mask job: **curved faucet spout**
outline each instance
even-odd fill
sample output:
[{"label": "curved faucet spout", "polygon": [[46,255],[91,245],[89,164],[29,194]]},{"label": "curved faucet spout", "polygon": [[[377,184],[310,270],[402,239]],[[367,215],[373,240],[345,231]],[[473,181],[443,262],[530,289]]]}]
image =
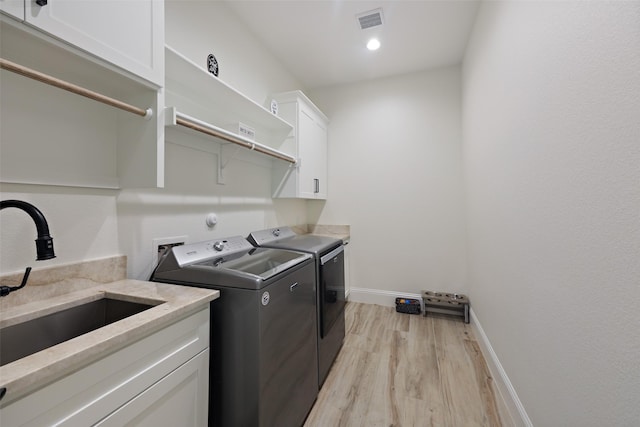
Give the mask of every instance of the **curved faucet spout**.
[{"label": "curved faucet spout", "polygon": [[11,207],[20,209],[27,213],[33,220],[37,229],[37,239],[35,240],[36,244],[37,256],[36,260],[46,260],[55,258],[55,254],[53,246],[53,240],[49,233],[49,229],[47,221],[41,211],[32,204],[18,200],[6,200],[4,201],[0,201],[0,210]]}]

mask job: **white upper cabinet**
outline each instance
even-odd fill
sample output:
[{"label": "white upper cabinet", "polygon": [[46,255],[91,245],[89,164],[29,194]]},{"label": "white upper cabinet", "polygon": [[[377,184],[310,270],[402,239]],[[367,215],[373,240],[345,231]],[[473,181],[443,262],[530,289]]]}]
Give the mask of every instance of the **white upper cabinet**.
[{"label": "white upper cabinet", "polygon": [[[12,183],[101,188],[163,187],[164,183],[164,126],[162,112],[164,108],[164,48],[163,3],[149,0],[104,1],[100,0],[82,1],[48,0],[45,6],[38,6],[35,1],[27,0],[25,21],[5,12],[12,3],[0,0],[0,55],[3,61],[0,77],[0,182]],[[96,101],[97,97],[62,88],[75,88],[84,93],[94,93],[151,113],[145,118]],[[44,81],[36,74],[44,74]]]},{"label": "white upper cabinet", "polygon": [[25,23],[79,49],[144,79],[159,87],[163,85],[164,77],[164,4],[162,0],[127,0],[123,1],[103,0],[80,1],[76,0],[25,0],[23,5],[14,0],[0,0],[2,11],[19,19],[23,19]]},{"label": "white upper cabinet", "polygon": [[273,97],[278,103],[278,115],[293,125],[294,129],[280,149],[294,155],[298,160],[297,165],[274,165],[273,174],[273,197],[282,198],[327,199],[327,132],[328,118],[300,91],[293,91],[274,95]]}]

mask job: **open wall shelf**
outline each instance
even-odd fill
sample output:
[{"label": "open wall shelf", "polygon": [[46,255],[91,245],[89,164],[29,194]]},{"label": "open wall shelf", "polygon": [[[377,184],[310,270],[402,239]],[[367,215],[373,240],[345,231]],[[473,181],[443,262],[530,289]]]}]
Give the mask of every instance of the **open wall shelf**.
[{"label": "open wall shelf", "polygon": [[[279,145],[293,131],[293,126],[284,120],[205,70],[167,45],[165,51],[165,103],[167,107],[166,126],[179,124],[170,117],[184,117],[188,121],[225,136],[214,135],[205,131],[201,132],[228,142],[233,142],[251,149],[258,147],[265,150],[255,150],[285,161],[295,162],[295,158],[290,154],[281,152],[271,147]],[[255,141],[239,134],[238,129],[240,123],[255,130]]]}]

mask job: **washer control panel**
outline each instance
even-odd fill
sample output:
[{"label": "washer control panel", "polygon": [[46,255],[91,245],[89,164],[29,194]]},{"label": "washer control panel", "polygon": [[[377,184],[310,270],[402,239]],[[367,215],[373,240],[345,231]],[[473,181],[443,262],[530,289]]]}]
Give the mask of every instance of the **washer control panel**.
[{"label": "washer control panel", "polygon": [[206,261],[207,259],[251,250],[255,248],[243,236],[234,236],[215,240],[207,241],[173,247],[172,250],[177,262],[181,267],[199,262]]}]

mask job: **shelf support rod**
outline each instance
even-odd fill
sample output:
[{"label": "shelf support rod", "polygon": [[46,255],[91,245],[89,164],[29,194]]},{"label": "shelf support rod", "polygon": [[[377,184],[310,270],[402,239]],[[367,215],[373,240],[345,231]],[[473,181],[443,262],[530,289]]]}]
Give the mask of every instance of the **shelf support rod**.
[{"label": "shelf support rod", "polygon": [[269,147],[234,134],[230,132],[205,122],[175,111],[175,123],[191,129],[238,145],[243,147],[294,164],[296,163],[296,158],[292,156]]},{"label": "shelf support rod", "polygon": [[76,94],[111,106],[148,119],[153,116],[153,110],[150,108],[145,109],[139,108],[118,100],[82,87],[65,81],[48,75],[4,59],[0,57],[0,68],[5,69],[12,72],[29,78]]}]

